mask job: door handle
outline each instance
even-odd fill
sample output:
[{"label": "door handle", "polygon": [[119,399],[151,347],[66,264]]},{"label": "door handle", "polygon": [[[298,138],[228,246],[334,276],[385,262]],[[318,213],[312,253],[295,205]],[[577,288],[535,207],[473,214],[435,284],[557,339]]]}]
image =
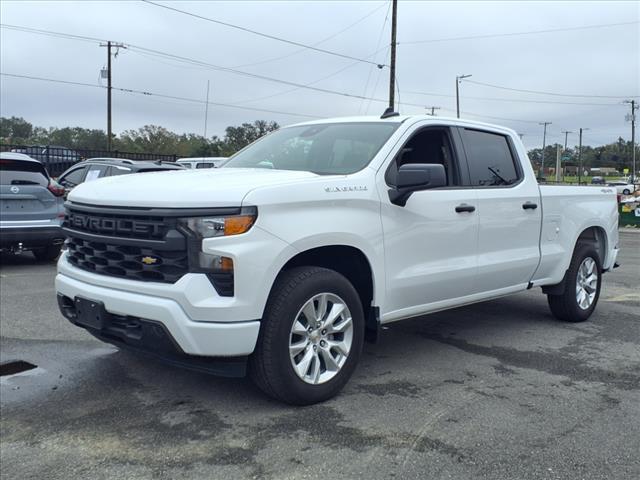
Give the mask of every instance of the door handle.
[{"label": "door handle", "polygon": [[469,212],[473,212],[475,211],[475,207],[471,205],[463,204],[462,204],[455,207],[455,211],[458,213]]},{"label": "door handle", "polygon": [[530,202],[528,201],[522,205],[522,208],[526,210],[528,209],[532,209],[533,210],[537,208],[537,204],[532,202]]}]

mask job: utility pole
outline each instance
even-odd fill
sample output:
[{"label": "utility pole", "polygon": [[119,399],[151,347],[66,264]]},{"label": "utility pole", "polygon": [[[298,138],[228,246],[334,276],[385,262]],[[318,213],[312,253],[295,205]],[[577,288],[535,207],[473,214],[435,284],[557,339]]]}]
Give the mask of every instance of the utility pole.
[{"label": "utility pole", "polygon": [[206,140],[207,136],[207,131],[208,115],[209,95],[210,82],[208,79],[207,81],[206,99],[205,108],[204,131],[204,137]]},{"label": "utility pole", "polygon": [[631,113],[628,117],[631,121],[632,131],[631,135],[632,149],[632,164],[631,183],[635,185],[636,181],[636,158],[635,135],[635,110],[639,108],[635,105],[635,100],[627,100],[622,103],[631,104]]},{"label": "utility pole", "polygon": [[389,107],[393,112],[395,108],[395,87],[396,65],[396,41],[397,19],[397,0],[392,0],[391,46],[390,70],[389,91]]},{"label": "utility pole", "polygon": [[582,169],[582,137],[583,131],[589,130],[589,128],[580,128],[579,131],[579,140],[578,161],[578,185],[582,184],[581,183]]},{"label": "utility pole", "polygon": [[440,107],[435,106],[431,106],[429,107],[424,107],[428,110],[431,109],[431,114],[427,113],[427,115],[435,116],[435,110],[439,110],[442,108]]},{"label": "utility pole", "polygon": [[460,118],[460,113],[459,94],[459,84],[461,83],[462,79],[467,78],[473,76],[470,74],[466,74],[468,75],[462,75],[456,76],[456,106],[457,118]]},{"label": "utility pole", "polygon": [[565,134],[564,151],[568,150],[567,149],[567,145],[568,135],[570,133],[574,133],[571,131],[563,131],[561,132]]},{"label": "utility pole", "polygon": [[[545,154],[546,140],[546,136],[547,126],[553,123],[551,122],[540,122],[539,125],[543,125],[544,126],[543,137],[542,158],[541,156],[541,170],[539,177],[540,178],[545,178],[544,175],[544,164]],[[542,177],[540,177],[541,174]]]},{"label": "utility pole", "polygon": [[112,151],[112,76],[111,61],[112,53],[111,55],[112,48],[116,48],[116,57],[119,48],[126,48],[124,44],[109,41],[105,44],[100,42],[100,47],[107,47],[107,84],[108,82],[107,91],[107,147],[108,151]]}]

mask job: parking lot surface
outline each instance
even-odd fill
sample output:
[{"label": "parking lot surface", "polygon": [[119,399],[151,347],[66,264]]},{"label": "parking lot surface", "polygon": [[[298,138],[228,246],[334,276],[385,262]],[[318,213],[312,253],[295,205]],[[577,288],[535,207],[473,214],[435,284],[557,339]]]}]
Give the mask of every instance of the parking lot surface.
[{"label": "parking lot surface", "polygon": [[605,275],[600,303],[590,321],[580,324],[564,324],[553,319],[539,289],[497,300],[394,324],[384,331],[380,343],[367,345],[359,368],[340,396],[323,404],[302,408],[283,405],[264,397],[247,379],[223,379],[169,367],[102,344],[82,330],[72,326],[57,312],[53,283],[55,266],[35,262],[30,255],[3,257],[0,269],[0,360],[22,359],[38,366],[23,374],[1,377],[1,411],[0,470],[2,479],[137,478],[233,479],[237,478],[318,479],[354,478],[381,479],[640,479],[640,233],[621,231],[621,268]]}]

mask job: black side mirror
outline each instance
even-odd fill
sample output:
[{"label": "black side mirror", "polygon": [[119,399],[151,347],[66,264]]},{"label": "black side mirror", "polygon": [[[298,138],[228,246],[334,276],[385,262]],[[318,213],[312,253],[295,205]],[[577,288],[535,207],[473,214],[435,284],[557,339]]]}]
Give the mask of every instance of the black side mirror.
[{"label": "black side mirror", "polygon": [[389,190],[389,196],[391,203],[400,206],[405,206],[408,199],[413,192],[446,186],[447,183],[445,170],[443,164],[405,164],[400,167],[398,171],[396,185],[394,189]]}]

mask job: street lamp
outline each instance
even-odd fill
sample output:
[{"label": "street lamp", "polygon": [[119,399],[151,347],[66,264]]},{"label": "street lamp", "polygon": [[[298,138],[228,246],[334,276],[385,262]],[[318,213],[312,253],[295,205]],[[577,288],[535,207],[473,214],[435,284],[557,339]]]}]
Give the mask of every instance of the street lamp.
[{"label": "street lamp", "polygon": [[456,104],[457,118],[460,118],[459,97],[459,83],[461,83],[462,79],[468,78],[472,76],[471,74],[465,74],[467,75],[462,75],[456,76]]},{"label": "street lamp", "polygon": [[578,161],[578,185],[582,184],[581,183],[582,167],[582,157],[581,159],[582,151],[582,137],[583,131],[590,130],[590,128],[580,128],[579,131],[579,140]]}]

